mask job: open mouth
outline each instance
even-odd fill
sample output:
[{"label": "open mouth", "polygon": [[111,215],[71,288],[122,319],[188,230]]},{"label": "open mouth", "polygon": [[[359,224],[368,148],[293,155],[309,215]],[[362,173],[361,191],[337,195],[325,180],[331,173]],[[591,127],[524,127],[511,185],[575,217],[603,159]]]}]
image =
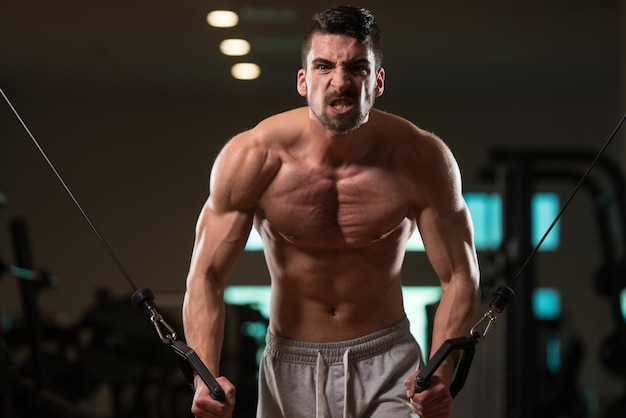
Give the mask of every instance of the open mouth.
[{"label": "open mouth", "polygon": [[333,109],[338,111],[342,111],[350,109],[353,105],[353,101],[350,99],[344,98],[340,98],[338,99],[332,100],[329,104]]}]

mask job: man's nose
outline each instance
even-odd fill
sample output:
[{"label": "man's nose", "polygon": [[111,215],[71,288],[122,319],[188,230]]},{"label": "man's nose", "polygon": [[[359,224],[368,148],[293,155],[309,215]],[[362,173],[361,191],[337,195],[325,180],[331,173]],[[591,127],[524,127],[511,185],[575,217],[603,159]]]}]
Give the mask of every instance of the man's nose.
[{"label": "man's nose", "polygon": [[331,81],[331,85],[337,90],[341,92],[346,90],[350,86],[352,81],[350,75],[348,71],[341,67],[337,67],[333,72],[333,76]]}]

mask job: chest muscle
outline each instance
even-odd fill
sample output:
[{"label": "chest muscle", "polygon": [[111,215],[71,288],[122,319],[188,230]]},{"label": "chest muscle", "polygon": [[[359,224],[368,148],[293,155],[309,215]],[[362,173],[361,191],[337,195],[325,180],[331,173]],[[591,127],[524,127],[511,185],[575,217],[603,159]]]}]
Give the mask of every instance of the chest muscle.
[{"label": "chest muscle", "polygon": [[360,247],[381,239],[401,225],[409,210],[409,203],[405,192],[395,177],[383,169],[367,167],[360,169],[353,169],[346,173],[323,174],[310,171],[282,170],[268,189],[261,201],[267,227],[287,240],[304,245],[317,245],[327,248],[331,246],[343,246]]}]

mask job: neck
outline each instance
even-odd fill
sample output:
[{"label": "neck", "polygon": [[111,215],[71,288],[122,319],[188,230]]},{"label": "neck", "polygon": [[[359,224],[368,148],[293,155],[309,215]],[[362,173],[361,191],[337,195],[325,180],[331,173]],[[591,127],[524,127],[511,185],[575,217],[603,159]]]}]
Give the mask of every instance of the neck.
[{"label": "neck", "polygon": [[316,118],[311,125],[313,134],[308,147],[311,157],[323,164],[328,164],[332,166],[347,165],[360,162],[370,150],[373,144],[371,135],[368,134],[369,130],[363,125],[348,133],[335,133],[323,127]]}]

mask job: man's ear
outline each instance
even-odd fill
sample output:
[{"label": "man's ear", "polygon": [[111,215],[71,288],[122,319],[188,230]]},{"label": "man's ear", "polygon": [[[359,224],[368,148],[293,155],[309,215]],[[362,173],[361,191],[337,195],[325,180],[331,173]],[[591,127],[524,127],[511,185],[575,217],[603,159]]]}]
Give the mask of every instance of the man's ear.
[{"label": "man's ear", "polygon": [[384,91],[385,70],[381,67],[377,74],[375,92],[375,96],[378,97],[382,95]]},{"label": "man's ear", "polygon": [[307,93],[306,77],[306,73],[304,69],[300,69],[298,72],[297,77],[297,90],[299,94],[303,97],[306,97]]}]

